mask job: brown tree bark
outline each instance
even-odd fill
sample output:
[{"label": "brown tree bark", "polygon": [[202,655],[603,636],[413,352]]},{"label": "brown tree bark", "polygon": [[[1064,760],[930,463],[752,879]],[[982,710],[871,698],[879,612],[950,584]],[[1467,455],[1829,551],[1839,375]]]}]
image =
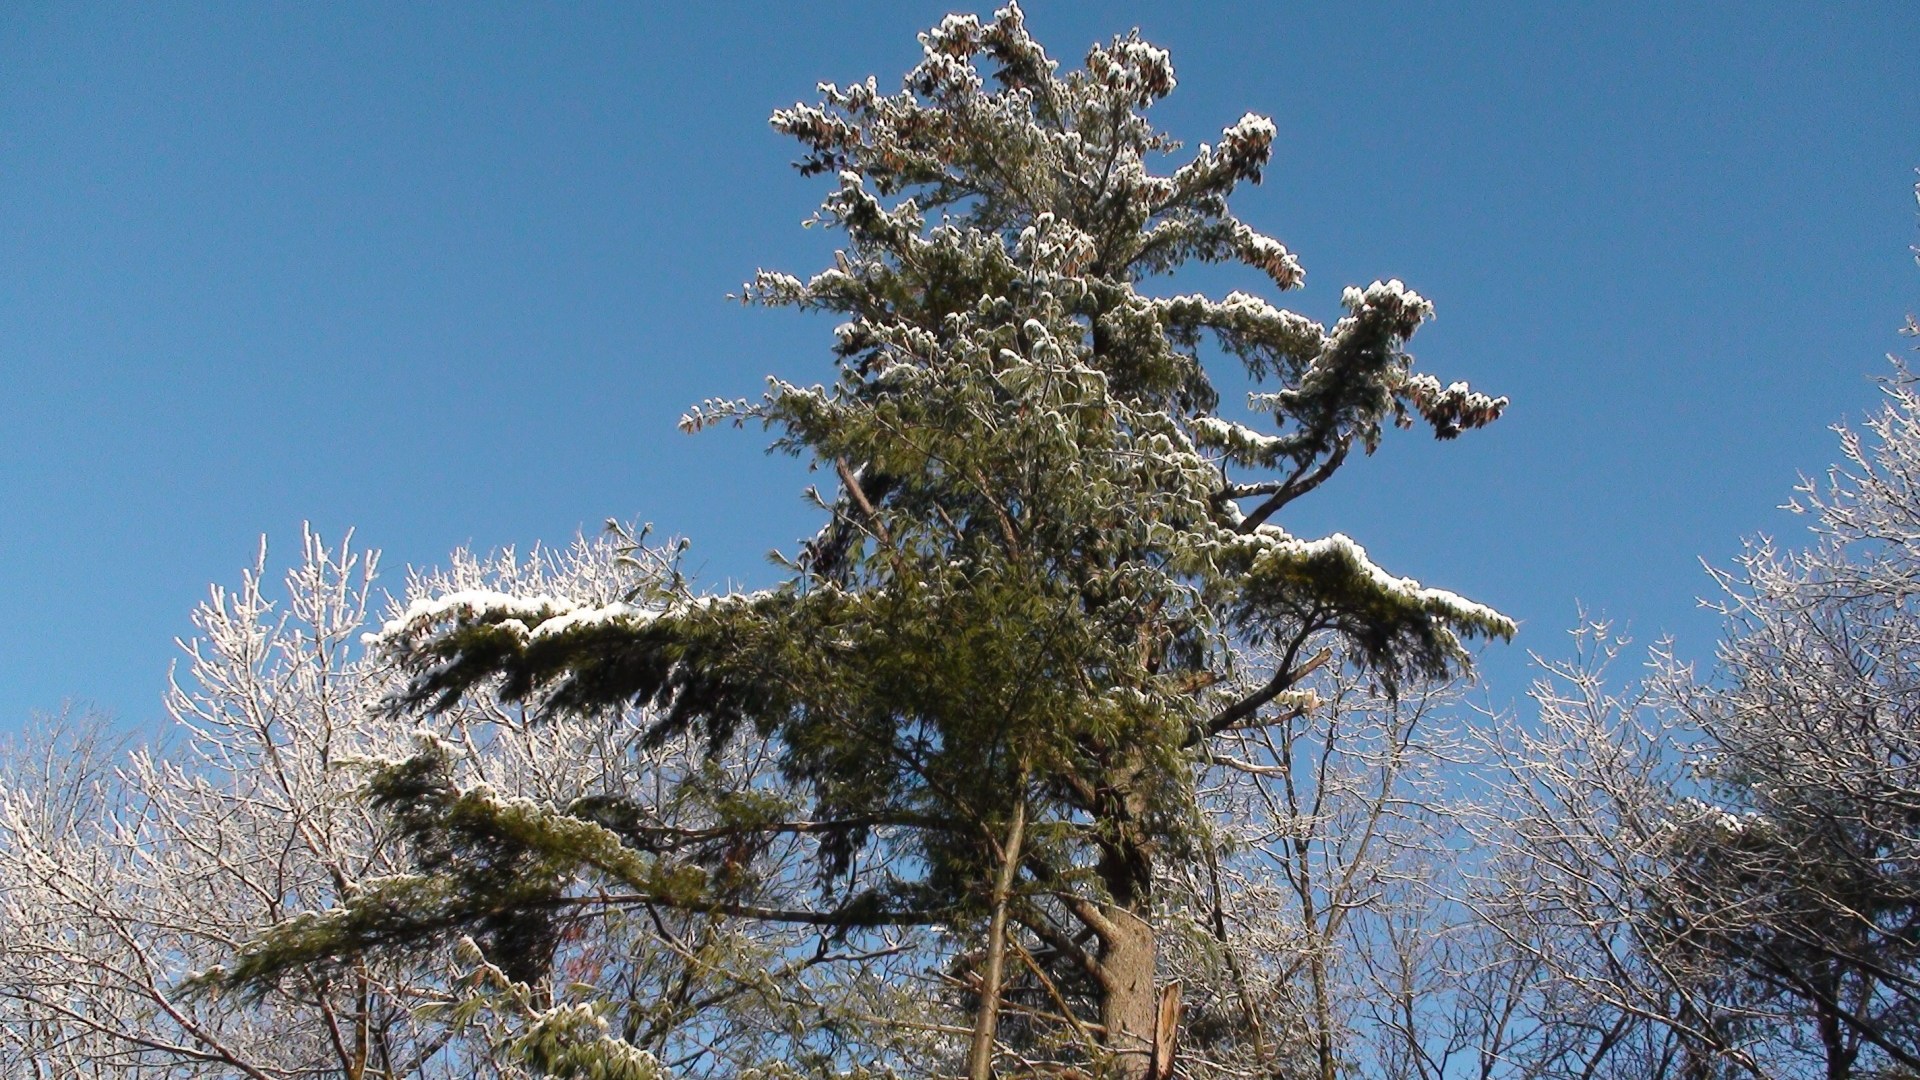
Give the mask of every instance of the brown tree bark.
[{"label": "brown tree bark", "polygon": [[1102,946],[1098,960],[1102,976],[1100,1020],[1105,1029],[1105,1047],[1114,1054],[1114,1076],[1119,1080],[1150,1080],[1160,1000],[1155,988],[1156,944],[1153,925],[1140,914],[1110,904],[1101,910],[1107,924],[1101,935]]},{"label": "brown tree bark", "polygon": [[1151,1080],[1159,1006],[1156,989],[1157,945],[1151,920],[1152,852],[1150,842],[1141,836],[1139,824],[1147,813],[1147,799],[1139,779],[1145,767],[1131,754],[1130,759],[1112,772],[1103,807],[1112,833],[1103,843],[1097,870],[1108,892],[1108,902],[1081,914],[1099,938],[1099,1019],[1105,1031],[1103,1047],[1113,1055],[1112,1075],[1119,1080]]}]

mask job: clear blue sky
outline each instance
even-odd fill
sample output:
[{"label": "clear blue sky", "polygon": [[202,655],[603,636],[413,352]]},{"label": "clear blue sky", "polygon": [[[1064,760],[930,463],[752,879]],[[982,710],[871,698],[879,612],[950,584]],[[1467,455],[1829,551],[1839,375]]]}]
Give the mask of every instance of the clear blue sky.
[{"label": "clear blue sky", "polygon": [[[764,122],[824,79],[897,81],[945,4],[666,5],[72,4],[16,0],[0,11],[0,731],[68,698],[89,699],[137,723],[155,718],[175,638],[211,582],[234,583],[264,532],[290,557],[303,519],[385,549],[388,568],[440,562],[451,548],[563,540],[614,515],[690,536],[706,580],[771,581],[762,553],[811,531],[797,465],[763,456],[757,433],[678,434],[673,420],[703,396],[756,394],[769,371],[800,382],[828,377],[826,323],[724,302],[757,265],[805,273],[821,265],[828,239],[797,227],[824,189],[785,168],[794,153]],[[1513,398],[1505,421],[1451,445],[1404,433],[1282,524],[1299,535],[1349,531],[1389,568],[1494,604],[1524,621],[1521,644],[1486,657],[1496,699],[1525,689],[1524,649],[1559,652],[1579,602],[1701,652],[1716,628],[1693,602],[1707,585],[1697,559],[1726,562],[1745,533],[1798,527],[1775,510],[1797,475],[1833,458],[1829,422],[1863,413],[1920,288],[1912,185],[1920,151],[1920,12],[1912,3],[1505,5],[1035,3],[1029,23],[1057,57],[1134,25],[1172,51],[1182,86],[1155,117],[1193,143],[1252,109],[1274,116],[1281,133],[1267,183],[1237,198],[1239,212],[1301,253],[1310,281],[1291,306],[1331,319],[1341,286],[1396,275],[1436,301],[1440,316],[1414,343],[1425,368]]]}]

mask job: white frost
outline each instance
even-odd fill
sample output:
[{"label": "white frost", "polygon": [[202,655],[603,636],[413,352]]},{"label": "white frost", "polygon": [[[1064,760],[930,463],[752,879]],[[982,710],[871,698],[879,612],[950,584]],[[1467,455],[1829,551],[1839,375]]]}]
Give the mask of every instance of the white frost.
[{"label": "white frost", "polygon": [[1392,307],[1423,318],[1433,315],[1433,305],[1417,292],[1409,288],[1400,279],[1391,279],[1384,282],[1376,280],[1364,289],[1348,285],[1343,291],[1342,304],[1350,309],[1357,309],[1361,307]]},{"label": "white frost", "polygon": [[1318,540],[1300,540],[1275,527],[1262,525],[1254,534],[1265,542],[1266,550],[1256,559],[1253,570],[1258,573],[1261,563],[1271,559],[1288,561],[1301,560],[1332,554],[1350,563],[1377,588],[1386,593],[1400,596],[1427,609],[1440,608],[1459,618],[1504,626],[1510,634],[1518,627],[1511,619],[1494,609],[1447,590],[1424,587],[1417,580],[1393,575],[1371,561],[1363,547],[1344,534],[1335,533]]},{"label": "white frost", "polygon": [[1213,416],[1203,416],[1193,420],[1192,425],[1203,443],[1220,447],[1265,460],[1283,452],[1291,441],[1285,437],[1262,433],[1244,425]]},{"label": "white frost", "polygon": [[402,613],[386,622],[378,632],[362,637],[370,645],[402,636],[411,628],[440,621],[450,616],[475,616],[483,613],[500,615],[510,620],[539,622],[556,613],[567,613],[580,606],[569,599],[543,595],[522,597],[492,590],[462,590],[440,596],[416,599]]},{"label": "white frost", "polygon": [[565,633],[571,630],[596,626],[613,622],[646,623],[658,618],[662,611],[621,602],[616,602],[605,606],[584,608],[543,622],[532,631],[529,639],[536,640]]},{"label": "white frost", "polygon": [[452,618],[472,619],[491,616],[497,625],[528,641],[559,635],[575,629],[617,621],[644,622],[660,616],[660,611],[622,602],[594,605],[552,595],[518,596],[491,590],[467,590],[413,601],[401,614],[386,622],[378,632],[362,636],[367,645],[382,645]]},{"label": "white frost", "polygon": [[1270,118],[1249,112],[1233,125],[1223,130],[1223,141],[1242,140],[1270,143],[1277,137],[1277,128]]}]

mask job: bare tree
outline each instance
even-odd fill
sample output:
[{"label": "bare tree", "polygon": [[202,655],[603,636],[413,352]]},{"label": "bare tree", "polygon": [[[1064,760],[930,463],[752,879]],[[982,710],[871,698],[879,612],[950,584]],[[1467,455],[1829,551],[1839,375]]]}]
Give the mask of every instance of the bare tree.
[{"label": "bare tree", "polygon": [[[310,534],[276,598],[261,558],[236,590],[217,589],[197,611],[184,667],[166,702],[175,730],[168,748],[129,747],[96,718],[73,712],[7,751],[0,766],[0,1073],[31,1077],[512,1077],[560,1067],[552,1048],[617,1041],[636,1070],[670,1060],[680,1076],[734,1075],[747,1063],[833,1053],[831,1028],[881,1013],[901,1021],[867,1045],[924,1061],[953,1040],[914,1022],[929,994],[913,990],[928,934],[837,948],[811,929],[755,925],[750,939],[722,912],[693,913],[584,895],[573,899],[610,917],[554,923],[549,963],[534,978],[510,976],[461,946],[405,961],[372,955],[338,966],[308,966],[257,997],[184,992],[194,976],[229,961],[267,926],[325,912],[412,865],[391,819],[362,797],[369,764],[414,756],[424,742],[440,747],[463,789],[540,806],[585,806],[615,790],[627,797],[636,828],[740,874],[733,891],[742,905],[778,906],[781,891],[804,887],[795,874],[809,839],[797,834],[747,853],[732,849],[724,818],[732,801],[782,799],[765,761],[743,752],[715,757],[690,752],[685,739],[647,741],[645,711],[583,718],[537,717],[482,695],[414,730],[379,718],[370,707],[395,684],[360,648],[374,603],[374,555],[327,547]],[[617,535],[561,550],[481,558],[458,552],[448,570],[413,576],[405,596],[487,588],[559,592],[609,603],[634,582],[671,576],[671,556]],[[572,986],[594,983],[596,1007],[584,1010]]]},{"label": "bare tree", "polygon": [[[323,1067],[350,1077],[421,1074],[447,1047],[423,1035],[408,1015],[425,985],[402,973],[363,964],[337,978],[293,982],[259,1010],[234,1001],[187,1002],[177,991],[182,978],[244,944],[259,925],[295,911],[324,906],[360,880],[389,870],[376,843],[380,825],[350,797],[353,780],[329,765],[340,756],[397,749],[406,738],[366,726],[359,710],[369,674],[341,661],[364,623],[371,562],[328,552],[311,536],[282,611],[267,599],[257,567],[234,593],[218,590],[194,615],[201,635],[187,646],[187,676],[169,693],[168,708],[183,735],[176,755],[141,747],[122,755],[81,754],[65,779],[32,767],[37,756],[11,755],[0,797],[0,982],[14,1067],[48,1075],[288,1075]],[[16,1033],[40,1032],[32,1044]]]},{"label": "bare tree", "polygon": [[1703,678],[1659,647],[1639,688],[1610,690],[1603,670],[1617,649],[1600,626],[1585,629],[1586,659],[1551,667],[1535,693],[1541,709],[1536,730],[1511,727],[1496,752],[1502,802],[1486,841],[1505,851],[1499,887],[1487,896],[1493,919],[1586,1001],[1614,1011],[1624,1032],[1646,1023],[1665,1031],[1667,1074],[1851,1077],[1920,1072],[1920,400],[1913,377],[1902,368],[1884,386],[1888,402],[1861,429],[1839,428],[1845,460],[1824,481],[1804,483],[1792,508],[1811,517],[1815,542],[1796,552],[1756,539],[1730,570],[1715,573],[1727,629],[1710,676]]},{"label": "bare tree", "polygon": [[1533,690],[1539,714],[1523,723],[1510,719],[1485,733],[1488,797],[1468,826],[1485,858],[1471,903],[1508,952],[1544,974],[1539,1008],[1552,1010],[1550,1035],[1514,1062],[1522,1075],[1707,1077],[1742,1071],[1760,1076],[1749,1038],[1766,1018],[1756,1014],[1740,980],[1667,949],[1671,926],[1655,897],[1675,880],[1675,831],[1718,820],[1721,810],[1691,794],[1701,788],[1691,766],[1699,736],[1648,687],[1611,688],[1608,668],[1621,647],[1606,625],[1589,623],[1576,634],[1576,658],[1561,662],[1540,660],[1545,672]]},{"label": "bare tree", "polygon": [[[1187,1011],[1179,1061],[1183,1075],[1418,1078],[1461,1075],[1462,1054],[1484,1042],[1475,1032],[1474,968],[1479,964],[1465,910],[1454,901],[1457,828],[1447,810],[1460,743],[1451,723],[1464,687],[1451,681],[1409,686],[1391,694],[1331,649],[1318,654],[1313,676],[1261,725],[1231,732],[1217,744],[1199,792],[1208,823],[1201,857],[1185,861],[1161,886],[1171,927],[1166,976],[1182,985]],[[1489,1036],[1498,1047],[1511,1037],[1499,1030]]]}]

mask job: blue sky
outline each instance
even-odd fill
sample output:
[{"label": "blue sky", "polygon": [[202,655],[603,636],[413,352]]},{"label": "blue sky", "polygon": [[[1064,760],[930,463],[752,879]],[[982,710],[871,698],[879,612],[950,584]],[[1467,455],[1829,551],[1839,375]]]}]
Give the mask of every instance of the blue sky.
[{"label": "blue sky", "polygon": [[[811,531],[799,465],[765,457],[757,433],[679,434],[673,421],[699,398],[756,394],[768,372],[801,382],[829,377],[826,322],[724,301],[758,265],[805,273],[823,264],[831,238],[798,227],[825,189],[785,167],[794,154],[764,122],[822,80],[898,79],[945,4],[746,5],[51,4],[25,0],[0,7],[0,690],[0,731],[72,697],[151,722],[192,606],[247,565],[263,532],[290,558],[303,520],[383,549],[388,570],[440,562],[451,548],[560,541],[613,515],[693,538],[692,563],[710,583],[772,581],[763,553]],[[1775,509],[1797,477],[1832,460],[1831,421],[1863,414],[1920,286],[1912,188],[1920,158],[1920,11],[1909,4],[1318,5],[1035,3],[1028,21],[1058,58],[1132,25],[1172,52],[1182,86],[1154,117],[1193,144],[1250,110],[1274,116],[1281,134],[1266,184],[1240,193],[1237,211],[1300,253],[1310,282],[1288,305],[1329,320],[1342,286],[1398,276],[1437,302],[1439,317],[1413,343],[1425,369],[1514,399],[1506,420],[1451,445],[1404,433],[1281,523],[1298,535],[1348,531],[1388,568],[1493,604],[1523,620],[1521,642],[1485,657],[1496,701],[1525,690],[1525,650],[1559,653],[1580,603],[1699,655],[1714,638],[1699,558],[1724,564],[1747,533],[1800,527]],[[1256,284],[1196,273],[1181,288]]]}]

